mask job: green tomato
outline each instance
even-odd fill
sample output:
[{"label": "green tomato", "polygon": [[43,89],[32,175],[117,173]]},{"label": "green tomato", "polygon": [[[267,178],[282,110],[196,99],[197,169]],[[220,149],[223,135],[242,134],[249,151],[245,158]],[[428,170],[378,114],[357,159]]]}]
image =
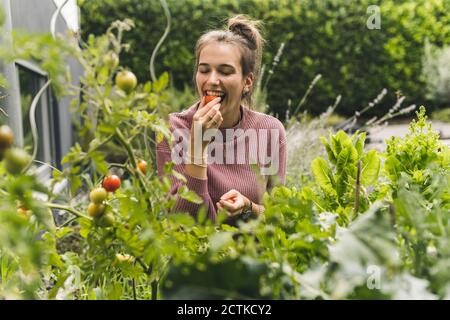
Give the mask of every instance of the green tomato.
[{"label": "green tomato", "polygon": [[103,61],[106,66],[110,69],[114,69],[118,66],[119,62],[119,59],[116,53],[112,51],[110,51],[104,56]]},{"label": "green tomato", "polygon": [[108,212],[97,218],[96,217],[95,222],[98,226],[103,227],[110,227],[114,225],[115,223],[115,219],[114,215],[110,212]]},{"label": "green tomato", "polygon": [[127,93],[129,93],[136,87],[137,83],[137,79],[133,72],[125,70],[117,73],[115,80],[117,86],[121,89]]},{"label": "green tomato", "polygon": [[101,204],[107,197],[107,192],[104,188],[100,187],[93,189],[90,193],[90,201],[96,204]]},{"label": "green tomato", "polygon": [[94,217],[92,218],[97,218],[103,215],[103,214],[105,210],[105,205],[101,204],[93,203],[93,202],[88,205],[88,209],[87,209],[89,216]]},{"label": "green tomato", "polygon": [[31,157],[27,152],[22,149],[15,148],[11,148],[11,149],[6,150],[4,157],[5,157],[5,167],[8,172],[14,175],[20,174],[24,169],[30,162],[31,161]]}]

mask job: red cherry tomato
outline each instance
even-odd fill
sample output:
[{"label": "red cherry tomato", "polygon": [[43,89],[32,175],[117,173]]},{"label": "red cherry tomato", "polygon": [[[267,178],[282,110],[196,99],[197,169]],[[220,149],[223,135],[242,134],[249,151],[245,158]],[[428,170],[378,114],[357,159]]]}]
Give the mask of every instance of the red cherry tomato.
[{"label": "red cherry tomato", "polygon": [[120,178],[116,175],[112,175],[105,177],[102,184],[103,188],[107,190],[109,192],[114,192],[120,187],[121,183],[121,182]]},{"label": "red cherry tomato", "polygon": [[216,96],[206,95],[204,99],[205,103],[204,101],[205,106],[207,104],[216,98],[217,98]]}]

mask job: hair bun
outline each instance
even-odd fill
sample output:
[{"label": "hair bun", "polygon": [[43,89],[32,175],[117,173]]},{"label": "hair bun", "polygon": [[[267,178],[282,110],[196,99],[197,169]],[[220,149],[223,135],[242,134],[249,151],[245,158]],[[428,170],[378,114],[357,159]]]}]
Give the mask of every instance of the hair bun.
[{"label": "hair bun", "polygon": [[253,50],[257,48],[257,42],[256,38],[255,31],[257,31],[251,22],[241,15],[239,15],[229,20],[228,25],[228,29],[233,33],[239,35],[243,37],[248,41],[249,47]]}]

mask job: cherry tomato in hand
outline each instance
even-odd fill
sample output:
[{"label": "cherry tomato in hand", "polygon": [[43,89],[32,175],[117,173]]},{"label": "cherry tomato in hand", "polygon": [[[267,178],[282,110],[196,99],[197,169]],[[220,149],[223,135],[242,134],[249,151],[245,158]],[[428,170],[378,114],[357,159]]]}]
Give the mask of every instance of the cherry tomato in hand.
[{"label": "cherry tomato in hand", "polygon": [[207,104],[216,98],[217,98],[216,96],[208,95],[207,94],[204,98],[204,102],[205,106]]}]

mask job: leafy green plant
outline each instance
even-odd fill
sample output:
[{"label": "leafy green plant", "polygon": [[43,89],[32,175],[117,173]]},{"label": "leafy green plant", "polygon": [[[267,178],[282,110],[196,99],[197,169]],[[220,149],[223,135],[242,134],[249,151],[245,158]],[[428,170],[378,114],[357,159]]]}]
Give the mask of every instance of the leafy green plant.
[{"label": "leafy green plant", "polygon": [[422,185],[425,190],[431,180],[431,176],[437,166],[443,170],[448,170],[450,163],[449,149],[439,139],[439,134],[432,129],[432,124],[426,121],[425,108],[422,106],[417,114],[418,119],[411,122],[409,132],[405,138],[401,139],[397,137],[393,137],[387,141],[385,168],[386,173],[392,182],[394,188],[401,177],[405,175],[410,177],[417,183]]},{"label": "leafy green plant", "polygon": [[326,210],[335,211],[341,214],[341,218],[343,222],[348,223],[351,219],[351,215],[366,210],[370,204],[370,199],[366,188],[374,185],[377,181],[380,169],[380,159],[377,151],[373,150],[364,153],[365,133],[355,133],[351,138],[343,131],[339,131],[334,135],[330,133],[328,140],[322,136],[321,140],[325,147],[328,157],[328,161],[321,157],[317,157],[311,164],[311,168],[315,181],[323,193],[323,198],[317,198],[317,205]]}]

